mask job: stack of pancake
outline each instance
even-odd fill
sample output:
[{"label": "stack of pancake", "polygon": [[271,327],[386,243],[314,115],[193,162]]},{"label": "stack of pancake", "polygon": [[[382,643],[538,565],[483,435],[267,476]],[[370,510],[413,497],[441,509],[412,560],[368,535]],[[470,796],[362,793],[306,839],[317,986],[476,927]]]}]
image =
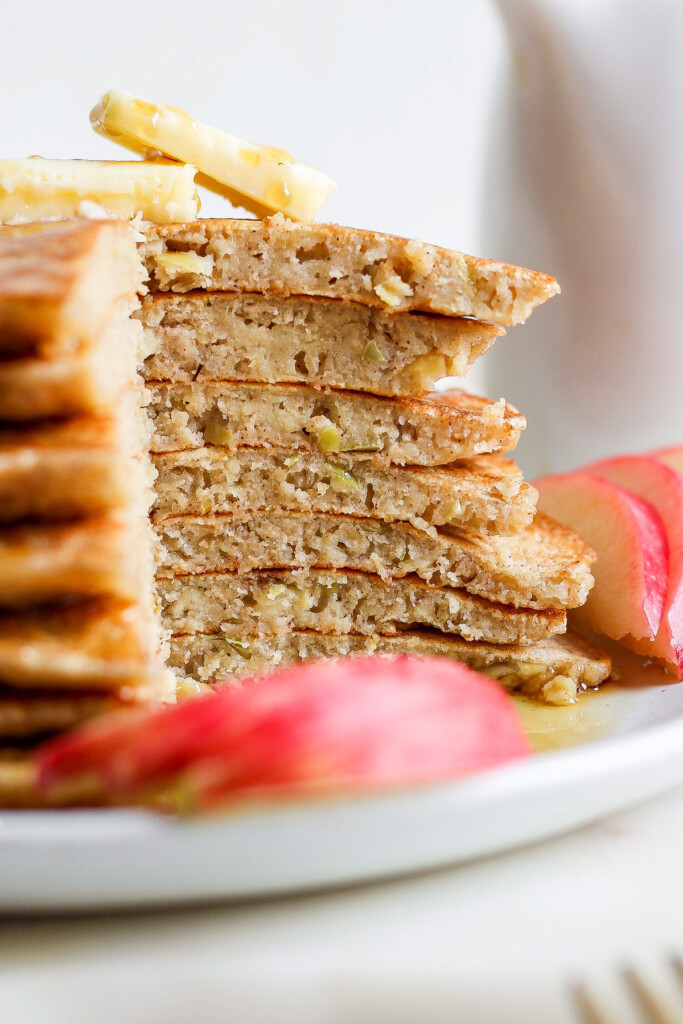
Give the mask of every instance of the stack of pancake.
[{"label": "stack of pancake", "polygon": [[132,316],[144,278],[133,229],[121,221],[59,223],[0,229],[0,725],[0,742],[19,744],[72,725],[122,702],[161,698],[165,678],[157,617],[154,606],[152,545],[148,514],[151,497],[147,422],[143,407],[144,390],[136,372],[142,331]]},{"label": "stack of pancake", "polygon": [[566,610],[583,603],[591,585],[591,551],[575,535],[535,513],[536,492],[502,453],[512,450],[526,421],[513,407],[455,391],[431,393],[438,378],[463,374],[509,325],[521,322],[558,288],[552,277],[385,235],[322,224],[297,224],[278,215],[263,221],[207,220],[151,227],[141,248],[151,285],[138,316],[144,328],[156,496],[152,516],[157,542],[157,586],[163,626],[170,636],[170,665],[190,686],[262,671],[289,661],[359,652],[441,654],[455,657],[515,688],[554,703],[571,702],[580,688],[599,684],[609,673],[609,660],[566,631]]}]

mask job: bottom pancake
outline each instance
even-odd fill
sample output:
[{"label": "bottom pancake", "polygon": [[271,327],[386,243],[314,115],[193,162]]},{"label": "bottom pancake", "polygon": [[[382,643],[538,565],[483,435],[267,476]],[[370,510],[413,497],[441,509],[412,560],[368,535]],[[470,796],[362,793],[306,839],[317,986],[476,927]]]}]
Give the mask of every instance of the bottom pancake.
[{"label": "bottom pancake", "polygon": [[18,747],[0,747],[0,808],[32,808],[48,806],[45,800],[37,790],[35,766],[31,756],[32,751],[28,748]]},{"label": "bottom pancake", "polygon": [[12,744],[3,742],[0,746],[0,809],[41,809],[101,805],[102,798],[94,791],[91,780],[80,780],[76,783],[57,788],[47,793],[39,789],[36,765],[34,755],[38,744],[18,741]]},{"label": "bottom pancake", "polygon": [[583,690],[596,687],[608,679],[612,668],[609,657],[575,634],[557,636],[526,646],[472,642],[426,630],[407,632],[392,636],[330,635],[301,630],[277,637],[228,637],[222,634],[178,636],[171,639],[169,664],[180,676],[213,683],[223,679],[228,686],[240,677],[259,674],[293,662],[350,655],[377,654],[381,656],[400,654],[453,657],[496,679],[507,689],[552,704],[571,704]]}]

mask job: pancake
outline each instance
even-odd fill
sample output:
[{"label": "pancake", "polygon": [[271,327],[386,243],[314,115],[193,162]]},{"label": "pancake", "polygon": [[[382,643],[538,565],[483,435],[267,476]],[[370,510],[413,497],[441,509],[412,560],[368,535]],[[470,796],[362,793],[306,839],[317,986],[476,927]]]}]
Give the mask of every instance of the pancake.
[{"label": "pancake", "polygon": [[79,220],[59,223],[34,223],[17,227],[0,227],[0,357],[9,358],[35,356],[50,360],[72,356],[98,344],[112,309],[120,299],[133,297],[143,286],[144,275],[135,245],[135,235],[124,222]]},{"label": "pancake", "polygon": [[294,450],[334,452],[371,452],[377,463],[439,465],[493,451],[508,451],[515,446],[526,420],[515,408],[454,390],[431,395],[423,399],[389,398],[338,390],[321,392],[303,385],[276,385],[212,382],[188,384],[150,383],[148,412],[153,426],[152,448],[154,452],[202,448],[206,443],[231,449],[247,446],[286,447]]},{"label": "pancake", "polygon": [[275,449],[242,449],[230,453],[218,447],[157,455],[153,461],[156,469],[154,519],[176,514],[192,513],[199,514],[252,511],[265,508],[340,513],[412,522],[421,528],[448,524],[485,533],[513,534],[531,524],[535,511],[536,490],[524,482],[518,466],[498,456],[486,456],[436,468],[377,466],[369,456],[336,453],[332,456]]},{"label": "pancake", "polygon": [[8,745],[0,748],[0,807],[7,809],[24,809],[51,806],[47,798],[38,793],[37,782],[37,774],[30,750],[26,750],[21,747],[14,749]]},{"label": "pancake", "polygon": [[101,799],[86,779],[45,792],[39,789],[35,756],[36,740],[30,737],[27,739],[7,740],[0,745],[0,807],[4,809],[40,809],[101,804]]},{"label": "pancake", "polygon": [[395,634],[402,630],[427,626],[471,640],[484,640],[494,643],[529,643],[566,630],[566,614],[561,610],[518,609],[484,600],[461,589],[431,587],[416,577],[384,581],[377,575],[355,571],[316,569],[308,570],[263,570],[246,573],[211,573],[157,580],[162,626],[173,635],[222,631],[228,636],[284,634],[294,629],[313,629],[323,633]]},{"label": "pancake", "polygon": [[122,698],[161,699],[168,690],[168,682],[162,670],[160,642],[154,610],[143,594],[137,604],[125,604],[106,601],[92,601],[62,607],[42,608],[21,613],[7,613],[0,616],[0,684],[28,689],[116,691]]},{"label": "pancake", "polygon": [[296,223],[278,215],[263,220],[205,219],[183,224],[152,225],[140,249],[150,277],[150,290],[185,292],[197,289],[260,292],[285,296],[291,294],[319,296],[349,300],[391,311],[414,310],[493,321],[504,326],[523,322],[538,305],[559,292],[558,283],[549,276],[507,264],[481,259],[414,240],[332,224]]},{"label": "pancake", "polygon": [[286,664],[310,659],[372,654],[383,655],[411,654],[422,657],[435,656],[451,657],[492,676],[507,689],[548,703],[565,704],[573,702],[582,689],[597,687],[607,680],[611,671],[611,659],[575,634],[556,636],[525,646],[471,642],[433,631],[407,631],[394,636],[345,634],[339,635],[311,632],[294,632],[275,637],[228,637],[223,634],[184,636],[171,639],[169,664],[179,675],[207,682],[225,680],[224,685],[234,685],[240,677],[256,675]]},{"label": "pancake", "polygon": [[107,596],[124,601],[136,601],[140,585],[140,568],[150,558],[148,533],[142,511],[140,522],[134,522],[131,516],[117,515],[62,524],[20,526],[0,531],[0,605],[13,608],[95,596]]},{"label": "pancake", "polygon": [[445,528],[428,533],[409,524],[353,516],[265,510],[238,515],[182,516],[163,519],[154,526],[159,543],[157,577],[222,571],[242,573],[265,568],[338,568],[377,573],[382,579],[396,579],[415,574],[431,585],[457,587],[490,600],[519,607],[565,609],[583,604],[592,585],[590,567],[595,554],[576,534],[540,514],[526,531],[507,537],[488,537]]},{"label": "pancake", "polygon": [[186,294],[162,293],[146,296],[137,316],[143,324],[146,358],[141,370],[147,380],[186,383],[208,380],[251,381],[269,383],[302,382],[314,387],[344,388],[382,395],[422,396],[430,392],[438,379],[449,376],[464,377],[476,358],[488,350],[503,330],[493,324],[468,319],[386,312],[352,302],[297,296],[281,297],[241,292],[193,292]]},{"label": "pancake", "polygon": [[56,358],[45,358],[39,355],[0,360],[0,411],[3,419],[28,421],[57,416],[106,415],[128,387],[133,384],[142,340],[142,329],[138,322],[130,319],[130,313],[140,305],[136,296],[120,299],[112,309],[95,342],[76,353]]},{"label": "pancake", "polygon": [[13,523],[24,519],[55,520],[91,515],[126,506],[150,484],[152,470],[147,454],[149,427],[141,407],[142,395],[130,388],[112,410],[103,416],[44,421],[0,429],[0,523]]},{"label": "pancake", "polygon": [[0,740],[40,737],[75,727],[99,715],[128,706],[113,696],[95,693],[72,693],[46,690],[23,693],[7,688],[0,687]]}]

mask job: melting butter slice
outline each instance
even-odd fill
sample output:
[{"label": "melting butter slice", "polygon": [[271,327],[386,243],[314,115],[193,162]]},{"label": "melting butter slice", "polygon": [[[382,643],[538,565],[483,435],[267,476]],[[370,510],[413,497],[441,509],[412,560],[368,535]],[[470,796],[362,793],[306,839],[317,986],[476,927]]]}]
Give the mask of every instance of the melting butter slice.
[{"label": "melting butter slice", "polygon": [[90,118],[96,131],[137,152],[160,152],[170,158],[195,165],[201,175],[201,183],[258,216],[281,212],[295,220],[313,220],[326,196],[336,188],[336,183],[318,170],[296,162],[290,155],[280,150],[252,144],[195,120],[186,112],[173,107],[157,105],[123,92],[109,91],[91,111]]},{"label": "melting butter slice", "polygon": [[198,211],[198,197],[194,182],[196,168],[171,162],[64,160],[55,160],[32,157],[20,160],[0,159],[0,223],[17,224],[35,221],[71,219],[80,216],[132,219],[140,214],[144,220],[160,223],[193,220]]}]

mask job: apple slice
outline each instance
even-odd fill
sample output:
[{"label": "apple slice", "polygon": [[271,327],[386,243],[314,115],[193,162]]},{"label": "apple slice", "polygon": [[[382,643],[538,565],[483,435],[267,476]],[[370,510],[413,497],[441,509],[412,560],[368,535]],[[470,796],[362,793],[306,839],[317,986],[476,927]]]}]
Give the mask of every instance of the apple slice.
[{"label": "apple slice", "polygon": [[660,658],[675,668],[683,677],[683,479],[670,465],[651,455],[628,455],[602,460],[585,467],[585,471],[624,488],[653,507],[660,516],[667,538],[669,553],[669,566],[667,595],[659,631],[653,643],[628,645],[648,656]]},{"label": "apple slice", "polygon": [[683,445],[676,445],[655,450],[647,454],[665,463],[681,475],[683,475]]},{"label": "apple slice", "polygon": [[449,659],[387,658],[372,657],[301,664],[217,693],[154,712],[112,715],[46,743],[37,753],[39,786],[46,791],[76,787],[84,779],[97,783],[93,792],[108,801],[126,803],[148,799],[151,793],[181,798],[194,809],[208,809],[238,797],[407,785],[454,777],[494,766],[529,753],[529,747],[512,702],[494,682]]},{"label": "apple slice", "polygon": [[595,583],[584,606],[572,614],[579,623],[618,640],[628,636],[653,640],[659,629],[666,597],[668,576],[668,553],[666,536],[659,516],[648,504],[619,486],[582,471],[545,477],[533,482],[539,493],[538,509],[552,518],[576,531],[597,553],[597,560],[592,569]]}]

